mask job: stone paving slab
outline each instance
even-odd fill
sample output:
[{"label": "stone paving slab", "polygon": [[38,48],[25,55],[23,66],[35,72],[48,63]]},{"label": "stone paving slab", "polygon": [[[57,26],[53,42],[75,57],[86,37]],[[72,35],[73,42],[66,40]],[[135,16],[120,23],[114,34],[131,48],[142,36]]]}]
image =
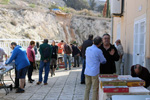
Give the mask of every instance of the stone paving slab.
[{"label": "stone paving slab", "polygon": [[80,84],[81,68],[72,68],[72,70],[67,70],[61,69],[57,71],[56,72],[56,76],[52,77],[49,74],[48,85],[44,85],[43,83],[39,85],[36,85],[36,83],[38,80],[38,71],[34,71],[33,75],[33,79],[35,79],[35,82],[31,84],[31,83],[26,82],[25,93],[20,94],[16,94],[15,91],[16,90],[10,91],[11,92],[7,95],[5,95],[5,92],[2,88],[0,91],[0,100],[84,100],[85,85],[82,85]]}]

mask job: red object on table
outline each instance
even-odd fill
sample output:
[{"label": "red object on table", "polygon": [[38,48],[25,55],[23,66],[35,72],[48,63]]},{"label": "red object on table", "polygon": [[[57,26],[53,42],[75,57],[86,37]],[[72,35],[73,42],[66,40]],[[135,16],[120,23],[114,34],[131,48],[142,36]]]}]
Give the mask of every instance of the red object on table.
[{"label": "red object on table", "polygon": [[103,89],[104,93],[129,93],[129,88],[127,86],[123,87],[119,87],[115,86],[117,87],[113,86],[104,86]]}]

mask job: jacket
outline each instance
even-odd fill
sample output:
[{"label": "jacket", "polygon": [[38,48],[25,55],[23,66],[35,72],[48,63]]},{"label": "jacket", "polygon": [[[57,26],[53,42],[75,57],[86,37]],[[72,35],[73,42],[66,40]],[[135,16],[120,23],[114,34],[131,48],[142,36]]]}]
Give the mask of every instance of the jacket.
[{"label": "jacket", "polygon": [[146,88],[150,86],[150,74],[148,70],[144,67],[142,67],[141,73],[138,75],[137,76],[134,70],[134,66],[132,66],[131,69],[131,76],[134,77],[138,77],[145,81],[146,85],[145,86]]},{"label": "jacket", "polygon": [[5,62],[7,63],[4,64],[10,64],[14,59],[15,61],[16,68],[18,71],[24,68],[29,66],[30,64],[30,63],[27,57],[26,50],[21,47],[22,46],[17,45],[14,49],[11,56],[9,60]]},{"label": "jacket", "polygon": [[[111,45],[110,43],[110,47],[107,51],[104,47],[103,44],[99,47],[103,52],[105,59],[106,57],[107,62],[105,64],[101,64],[100,67],[100,74],[112,74],[116,73],[116,68],[115,61],[118,61],[120,57],[119,58],[118,52],[114,45]],[[113,48],[115,51],[114,55],[110,55],[110,53],[109,53]]]},{"label": "jacket", "polygon": [[53,58],[57,60],[58,48],[59,47],[55,45],[55,46],[50,45],[52,46],[52,54],[51,58]]},{"label": "jacket", "polygon": [[[44,61],[45,60],[49,60],[50,61],[51,60],[52,50],[52,46],[46,43],[44,43],[40,45],[39,51],[41,56],[41,60]],[[49,46],[50,48],[50,52],[49,50],[50,54],[48,59],[44,58],[43,50],[47,47]]]},{"label": "jacket", "polygon": [[32,48],[31,44],[27,49],[27,56],[30,62],[35,62],[35,53],[34,48]]},{"label": "jacket", "polygon": [[78,54],[80,54],[80,51],[77,46],[72,45],[72,51],[73,49],[72,55],[73,57],[77,55]]},{"label": "jacket", "polygon": [[88,39],[89,40],[84,41],[82,45],[81,54],[82,52],[82,57],[85,59],[86,58],[85,55],[86,48],[93,45],[93,41]]}]

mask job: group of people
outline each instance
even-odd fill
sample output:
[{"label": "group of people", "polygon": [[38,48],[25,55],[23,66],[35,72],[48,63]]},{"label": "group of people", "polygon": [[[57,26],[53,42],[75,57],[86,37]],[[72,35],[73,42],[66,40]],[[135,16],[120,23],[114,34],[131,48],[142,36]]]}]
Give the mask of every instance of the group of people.
[{"label": "group of people", "polygon": [[[104,34],[102,38],[98,36],[93,39],[93,35],[89,35],[89,36],[88,40],[84,41],[82,45],[81,51],[83,56],[83,64],[81,76],[81,84],[86,84],[85,95],[84,100],[89,100],[89,96],[91,87],[93,87],[93,93],[92,100],[98,100],[98,89],[99,85],[98,75],[101,74],[116,74],[120,75],[122,70],[122,60],[124,52],[123,53],[123,48],[121,44],[121,41],[119,40],[116,41],[116,47],[110,43],[110,35],[108,34]],[[136,77],[138,77],[144,80],[146,83],[145,87],[146,87],[150,86],[150,74],[148,70],[144,67],[143,67],[139,64],[135,65],[134,64],[131,68],[131,76]]]},{"label": "group of people", "polygon": [[[64,53],[64,58],[65,66],[65,70],[67,70],[67,60],[69,64],[69,70],[71,70],[71,53],[74,58],[75,64],[74,62],[74,67],[79,67],[79,61],[80,51],[77,46],[76,46],[73,44],[68,44],[63,41],[63,39],[57,46],[56,44],[54,40],[53,40],[51,45],[48,44],[48,39],[44,39],[43,44],[42,43],[39,47],[39,43],[35,43],[35,41],[31,41],[29,46],[26,51],[23,47],[22,47],[18,45],[14,42],[12,42],[10,47],[12,50],[10,58],[8,58],[6,53],[5,52],[1,47],[0,50],[0,62],[3,62],[3,55],[7,59],[5,63],[6,67],[8,64],[12,64],[10,63],[15,62],[15,77],[16,75],[15,82],[15,88],[17,88],[16,93],[22,93],[26,90],[24,90],[25,86],[25,78],[27,73],[28,75],[28,82],[31,83],[32,83],[36,80],[32,79],[33,68],[34,69],[36,65],[35,55],[37,54],[37,50],[38,50],[41,56],[40,58],[39,75],[39,79],[37,83],[37,85],[40,85],[43,81],[44,85],[47,85],[48,77],[50,71],[51,75],[51,76],[55,75],[55,71],[57,67],[57,62],[58,54],[62,54],[63,51]],[[42,78],[43,68],[45,71],[45,75],[43,80],[43,76]]]},{"label": "group of people", "polygon": [[[84,100],[89,100],[89,95],[91,87],[92,85],[93,89],[93,95],[92,100],[97,100],[98,96],[98,83],[99,85],[98,76],[100,74],[116,74],[120,75],[122,70],[121,70],[123,54],[124,54],[120,39],[116,41],[116,46],[110,43],[110,35],[108,34],[104,34],[102,38],[98,36],[93,39],[93,35],[89,35],[88,40],[84,41],[80,48],[74,43],[68,44],[63,41],[63,39],[59,44],[58,42],[57,46],[54,40],[50,46],[48,43],[48,39],[44,39],[43,44],[39,45],[39,43],[36,44],[34,41],[31,41],[29,46],[26,50],[14,42],[12,42],[10,48],[12,49],[12,53],[10,57],[11,58],[8,58],[6,53],[5,52],[1,47],[0,50],[0,62],[3,62],[3,55],[7,59],[5,63],[7,67],[7,65],[14,61],[15,63],[15,71],[16,75],[15,82],[15,86],[17,89],[16,93],[22,93],[26,90],[24,90],[25,86],[25,77],[27,72],[28,74],[28,79],[29,83],[33,83],[35,79],[32,79],[33,68],[35,67],[35,56],[37,53],[38,49],[41,56],[40,60],[39,73],[39,79],[36,85],[40,85],[43,81],[44,85],[47,85],[48,77],[50,71],[51,75],[51,76],[55,75],[55,71],[57,67],[57,60],[59,55],[63,55],[65,64],[65,70],[67,70],[69,65],[69,70],[71,70],[71,54],[74,59],[74,63],[73,67],[78,67],[80,66],[79,59],[81,57],[83,62],[82,66],[81,79],[81,84],[86,84],[85,96]],[[131,75],[134,77],[139,77],[144,80],[145,80],[147,88],[150,84],[150,74],[148,70],[144,67],[140,66],[142,65],[136,64],[138,65],[133,65],[131,68]],[[45,75],[43,80],[43,76],[42,78],[43,68],[45,71]]]}]

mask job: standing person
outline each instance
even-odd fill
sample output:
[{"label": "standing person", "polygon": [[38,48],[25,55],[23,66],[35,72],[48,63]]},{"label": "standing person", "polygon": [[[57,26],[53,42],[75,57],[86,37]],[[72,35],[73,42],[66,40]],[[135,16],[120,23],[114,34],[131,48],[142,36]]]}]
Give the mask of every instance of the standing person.
[{"label": "standing person", "polygon": [[30,65],[28,69],[28,79],[29,83],[33,83],[34,79],[33,81],[32,76],[33,69],[35,66],[35,53],[34,49],[35,43],[34,41],[31,41],[29,47],[27,49],[27,56],[30,62]]},{"label": "standing person", "polygon": [[50,67],[49,68],[51,59],[52,52],[52,48],[48,43],[48,39],[44,39],[44,41],[42,45],[41,43],[39,50],[41,57],[40,61],[39,76],[39,82],[38,80],[37,85],[40,85],[42,83],[43,77],[42,79],[43,68],[45,68],[44,84],[45,85],[49,84],[47,83]]},{"label": "standing person", "polygon": [[[71,45],[73,53],[72,51],[72,57],[74,57],[74,66],[73,67],[79,67],[79,63],[80,51],[77,46],[76,46],[72,44]],[[78,66],[76,66],[76,65],[77,65]]]},{"label": "standing person", "polygon": [[30,63],[28,59],[26,54],[26,50],[22,48],[22,47],[18,45],[14,42],[12,42],[11,45],[11,47],[13,50],[12,54],[9,60],[5,62],[6,65],[10,64],[14,59],[15,61],[15,63],[17,71],[17,76],[20,81],[20,87],[17,89],[16,93],[21,93],[25,92],[24,88],[25,84],[25,78],[28,68],[29,65],[30,67]]},{"label": "standing person", "polygon": [[110,35],[108,34],[104,34],[103,37],[103,43],[100,47],[100,48],[103,52],[105,59],[106,57],[107,63],[105,64],[101,64],[100,67],[101,65],[100,70],[100,74],[112,74],[116,73],[116,70],[115,61],[118,61],[119,60],[119,56],[117,50],[114,45],[113,46],[110,42]]},{"label": "standing person", "polygon": [[1,47],[0,49],[0,62],[3,62],[3,56],[5,56],[6,61],[7,59],[7,55],[3,49]]},{"label": "standing person", "polygon": [[61,42],[57,44],[58,48],[58,54],[62,54],[63,52],[63,47],[64,41],[62,39]]},{"label": "standing person", "polygon": [[71,70],[71,55],[70,54],[72,53],[72,49],[71,46],[65,43],[64,44],[64,56],[65,66],[65,70],[67,70],[67,61],[68,59],[69,66],[69,70]]},{"label": "standing person", "polygon": [[39,47],[39,42],[36,42],[36,46],[34,46],[35,55],[36,55],[39,53],[37,52]]},{"label": "standing person", "polygon": [[82,45],[81,50],[83,61],[83,65],[81,75],[81,84],[85,84],[85,76],[84,74],[86,63],[85,59],[86,61],[85,52],[87,47],[92,46],[93,42],[93,35],[89,35],[88,40],[84,41]]},{"label": "standing person", "polygon": [[[55,72],[57,65],[57,57],[58,51],[58,47],[59,46],[55,45],[55,41],[53,41],[52,44],[52,50],[51,63],[50,65],[51,69],[51,78],[54,74],[55,76]],[[53,66],[54,66],[54,67],[53,68]]]},{"label": "standing person", "polygon": [[100,63],[104,64],[105,62],[106,64],[106,60],[104,56],[102,51],[98,48],[101,44],[102,42],[102,38],[98,36],[99,37],[94,38],[94,44],[86,49],[86,64],[85,73],[86,87],[84,100],[89,100],[89,97],[91,86],[93,87],[93,93],[92,100],[98,100],[98,85],[99,83],[98,76],[100,72]]},{"label": "standing person", "polygon": [[119,56],[119,61],[116,62],[116,72],[119,76],[123,71],[123,68],[121,68],[122,61],[123,53],[124,55],[123,47],[121,43],[121,40],[117,40],[116,42],[117,48],[116,46]]}]

